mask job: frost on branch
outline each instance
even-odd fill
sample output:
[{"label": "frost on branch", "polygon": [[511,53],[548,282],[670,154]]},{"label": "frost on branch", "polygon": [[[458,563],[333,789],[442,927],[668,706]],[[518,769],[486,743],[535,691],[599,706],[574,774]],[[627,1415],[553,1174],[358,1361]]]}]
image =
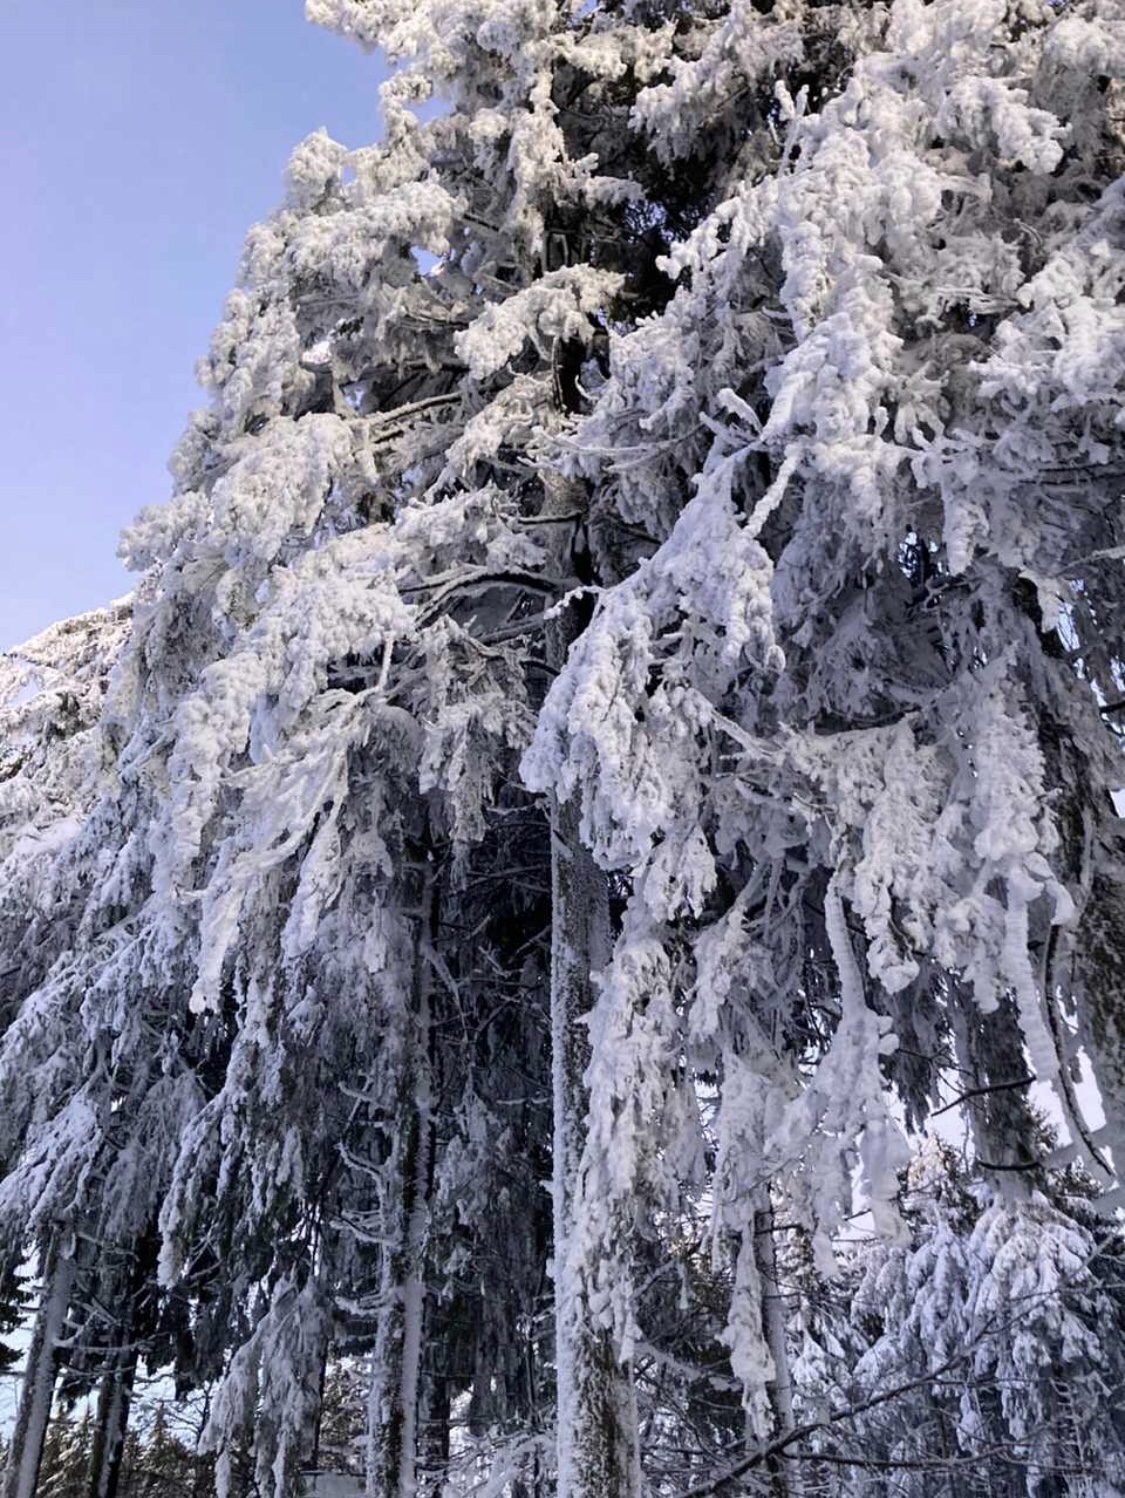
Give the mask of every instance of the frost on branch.
[{"label": "frost on branch", "polygon": [[[57,637],[69,686],[23,699],[24,667],[5,665],[0,1089],[5,1251],[69,1264],[72,1379],[134,1381],[139,1366],[214,1395],[209,1440],[231,1485],[245,1445],[263,1491],[288,1498],[310,1453],[321,1361],[346,1349],[366,1366],[364,1465],[371,1498],[404,1498],[432,1479],[457,1494],[545,1489],[555,1437],[563,1498],[635,1498],[640,1445],[653,1498],[752,1478],[778,1439],[793,1462],[832,1458],[843,1493],[867,1478],[838,1429],[927,1483],[938,1448],[1026,1473],[1117,1461],[1114,1432],[1043,1419],[1062,1370],[1088,1390],[1118,1367],[1093,1328],[1121,1320],[1091,1208],[1124,1139],[1120,785],[1122,275],[1120,5],[897,0],[891,5],[544,6],[537,0],[311,0],[309,16],[402,63],[383,91],[384,139],[354,151],[318,132],[296,149],[279,211],[249,234],[239,279],[200,372],[207,397],[174,455],[172,501],[139,517],[124,545],[141,578],[131,615]],[[971,1179],[923,1167],[917,1130],[958,1108],[972,1130]],[[1028,1097],[1033,1081],[1056,1090],[1060,1138],[1051,1142]],[[1109,1121],[1092,1129],[1077,1079],[1090,1061]],[[823,1422],[798,1452],[794,1432],[806,1409]]]}]

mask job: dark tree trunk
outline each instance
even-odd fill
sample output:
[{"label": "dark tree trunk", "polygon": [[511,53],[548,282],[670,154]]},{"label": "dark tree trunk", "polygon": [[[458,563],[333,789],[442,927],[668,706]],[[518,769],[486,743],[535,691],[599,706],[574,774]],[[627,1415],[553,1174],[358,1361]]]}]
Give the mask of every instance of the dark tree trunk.
[{"label": "dark tree trunk", "polygon": [[427,869],[416,947],[412,1031],[400,1086],[401,1120],[392,1165],[401,1183],[401,1197],[391,1238],[383,1257],[380,1316],[368,1400],[366,1498],[417,1498],[418,1425],[425,1287],[424,1259],[433,1147],[431,1037],[432,964],[430,946],[434,905],[433,872]]},{"label": "dark tree trunk", "polygon": [[88,1498],[115,1498],[118,1492],[137,1362],[136,1352],[124,1349],[115,1353],[100,1383],[89,1472]]},{"label": "dark tree trunk", "polygon": [[56,1350],[64,1327],[75,1269],[73,1256],[65,1252],[60,1242],[61,1234],[56,1233],[46,1251],[43,1267],[43,1294],[28,1352],[22,1391],[14,1428],[4,1482],[3,1498],[34,1498],[49,1419],[57,1370]]}]

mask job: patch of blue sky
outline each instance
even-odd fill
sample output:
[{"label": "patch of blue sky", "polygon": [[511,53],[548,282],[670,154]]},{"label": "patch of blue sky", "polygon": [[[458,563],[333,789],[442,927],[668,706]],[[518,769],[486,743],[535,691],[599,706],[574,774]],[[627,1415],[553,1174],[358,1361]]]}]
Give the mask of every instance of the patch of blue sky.
[{"label": "patch of blue sky", "polygon": [[193,0],[190,5],[152,4],[150,0],[57,0],[7,8],[0,26],[0,164],[5,198],[0,253],[0,409],[5,451],[0,473],[0,648],[25,639],[60,617],[84,611],[125,593],[132,583],[116,558],[117,533],[143,506],[168,497],[166,463],[190,409],[201,400],[192,374],[234,279],[244,231],[280,201],[284,166],[293,144],[320,125],[350,147],[378,137],[378,90],[386,65],[304,22],[301,0]]}]

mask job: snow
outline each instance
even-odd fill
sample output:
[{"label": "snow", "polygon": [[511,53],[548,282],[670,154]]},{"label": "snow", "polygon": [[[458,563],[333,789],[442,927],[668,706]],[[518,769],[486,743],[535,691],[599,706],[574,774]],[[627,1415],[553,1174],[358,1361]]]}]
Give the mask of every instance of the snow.
[{"label": "snow", "polygon": [[[61,626],[0,661],[0,967],[6,988],[0,1059],[0,1220],[8,1243],[71,1230],[105,1247],[66,1295],[86,1337],[88,1304],[124,1305],[101,1271],[160,1238],[153,1295],[179,1307],[199,1346],[167,1352],[184,1382],[213,1386],[207,1440],[229,1489],[235,1450],[249,1440],[262,1493],[295,1487],[331,1346],[350,1339],[368,1355],[367,1492],[409,1498],[439,1428],[471,1421],[459,1483],[499,1495],[545,1459],[554,1381],[558,1485],[565,1498],[636,1498],[640,1420],[663,1456],[642,1452],[654,1495],[712,1480],[724,1447],[778,1436],[808,1407],[827,1420],[853,1385],[852,1435],[893,1462],[931,1422],[960,1460],[1017,1443],[1029,1466],[1069,1462],[1092,1428],[1048,1417],[1054,1384],[1116,1378],[1120,1315],[1097,1258],[1092,1199],[1125,1118],[1119,1010],[1120,750],[1104,709],[1121,696],[1122,137],[1107,73],[1120,65],[1123,23],[1112,0],[1049,9],[997,0],[901,0],[856,12],[739,1],[675,18],[531,0],[309,0],[309,17],[403,62],[384,92],[383,143],[351,152],[320,131],[296,147],[279,211],[255,229],[200,374],[209,406],[192,418],[173,462],[176,495],[138,518],[123,547],[143,576],[131,603]],[[957,1077],[976,1162],[959,1166],[916,1134]],[[696,1461],[659,1466],[704,1385]],[[1067,1138],[1059,1151],[1029,1102],[1050,1085]],[[1106,1119],[1085,1119],[1079,1057],[1098,1085]],[[426,121],[415,110],[438,87],[450,110]],[[774,1274],[794,1284],[787,1326]],[[551,1162],[554,1245],[541,1179]],[[909,1382],[883,1414],[879,1390]]]}]

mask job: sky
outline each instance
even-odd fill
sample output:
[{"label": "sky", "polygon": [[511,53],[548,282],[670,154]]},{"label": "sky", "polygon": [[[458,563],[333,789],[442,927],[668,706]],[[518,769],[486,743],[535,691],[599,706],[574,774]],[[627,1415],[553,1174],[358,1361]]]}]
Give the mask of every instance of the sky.
[{"label": "sky", "polygon": [[303,0],[11,0],[0,7],[0,420],[5,457],[0,472],[0,649],[21,642],[55,620],[106,603],[132,586],[116,555],[118,533],[142,507],[168,498],[167,460],[192,407],[201,403],[193,372],[235,279],[243,233],[279,203],[283,170],[292,145],[320,126],[351,147],[378,137],[378,85],[385,73],[381,61],[303,21]]}]

